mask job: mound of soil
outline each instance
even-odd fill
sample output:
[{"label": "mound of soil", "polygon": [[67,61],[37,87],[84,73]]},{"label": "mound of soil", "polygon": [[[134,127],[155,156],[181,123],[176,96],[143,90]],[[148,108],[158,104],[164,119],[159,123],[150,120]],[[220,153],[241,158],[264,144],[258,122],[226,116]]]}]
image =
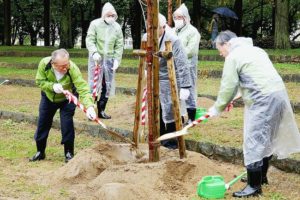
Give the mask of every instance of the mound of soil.
[{"label": "mound of soil", "polygon": [[[70,162],[49,175],[48,184],[52,185],[58,191],[63,188],[68,190],[71,198],[78,199],[128,200],[145,199],[169,199],[176,200],[189,199],[196,196],[197,183],[204,175],[223,175],[225,179],[229,181],[241,172],[241,167],[231,165],[211,160],[203,155],[196,153],[187,151],[187,158],[180,160],[178,150],[171,150],[161,147],[160,162],[148,163],[147,145],[141,145],[138,152],[126,144],[121,144],[106,142],[101,142],[91,148],[78,153]],[[140,151],[144,152],[144,156],[140,157]]]}]

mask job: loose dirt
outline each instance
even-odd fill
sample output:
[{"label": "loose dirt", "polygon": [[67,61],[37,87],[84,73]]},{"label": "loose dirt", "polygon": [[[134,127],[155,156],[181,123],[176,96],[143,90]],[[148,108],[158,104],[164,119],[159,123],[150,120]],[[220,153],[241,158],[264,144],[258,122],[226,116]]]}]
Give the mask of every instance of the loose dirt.
[{"label": "loose dirt", "polygon": [[[48,174],[46,178],[42,178],[44,184],[51,185],[53,190],[59,191],[61,187],[67,188],[70,193],[71,198],[78,199],[128,200],[139,199],[170,199],[175,200],[190,199],[196,195],[196,189],[197,183],[204,175],[223,175],[225,179],[229,181],[241,172],[241,166],[236,166],[211,160],[203,155],[193,152],[187,152],[187,158],[183,159],[178,158],[178,150],[171,150],[161,147],[161,158],[159,162],[151,163],[148,162],[147,145],[140,146],[140,150],[146,153],[141,157],[137,157],[137,153],[127,144],[119,144],[107,142],[99,142],[98,144],[89,149],[84,150],[80,152],[68,163],[64,166]],[[240,183],[236,184],[241,187]]]}]

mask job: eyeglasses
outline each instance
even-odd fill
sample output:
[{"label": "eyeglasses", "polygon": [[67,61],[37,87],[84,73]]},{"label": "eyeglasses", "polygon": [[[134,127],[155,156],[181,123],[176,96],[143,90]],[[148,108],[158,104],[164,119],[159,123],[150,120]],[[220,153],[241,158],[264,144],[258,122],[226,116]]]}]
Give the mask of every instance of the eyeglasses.
[{"label": "eyeglasses", "polygon": [[69,62],[64,64],[60,64],[52,62],[54,63],[51,63],[55,66],[53,67],[60,70],[65,70],[69,69],[70,63]]}]

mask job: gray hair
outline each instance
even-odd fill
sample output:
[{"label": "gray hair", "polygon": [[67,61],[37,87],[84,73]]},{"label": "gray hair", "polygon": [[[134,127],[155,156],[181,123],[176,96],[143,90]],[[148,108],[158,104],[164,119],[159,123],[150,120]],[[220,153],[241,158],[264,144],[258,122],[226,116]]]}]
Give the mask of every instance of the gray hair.
[{"label": "gray hair", "polygon": [[51,55],[51,60],[54,61],[55,61],[58,56],[61,57],[65,57],[69,59],[69,54],[66,49],[60,49],[53,51]]},{"label": "gray hair", "polygon": [[228,30],[220,32],[218,36],[216,38],[214,42],[217,44],[217,43],[221,45],[222,45],[232,39],[232,38],[236,38],[238,36],[235,33]]}]

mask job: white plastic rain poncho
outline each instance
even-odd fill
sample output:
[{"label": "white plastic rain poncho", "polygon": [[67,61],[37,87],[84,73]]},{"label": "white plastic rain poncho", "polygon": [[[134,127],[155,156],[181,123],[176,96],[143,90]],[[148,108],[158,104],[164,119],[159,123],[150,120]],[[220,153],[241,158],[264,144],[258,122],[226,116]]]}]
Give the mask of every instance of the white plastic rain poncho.
[{"label": "white plastic rain poncho", "polygon": [[175,29],[175,31],[181,42],[187,55],[188,59],[188,63],[190,71],[191,77],[191,82],[190,95],[188,99],[186,101],[186,107],[189,108],[196,108],[197,106],[197,77],[198,53],[200,40],[201,36],[197,29],[193,26],[190,23],[190,18],[187,7],[183,3],[174,13],[174,15],[181,16],[183,16],[186,22],[185,26],[179,29]]},{"label": "white plastic rain poncho", "polygon": [[90,24],[87,34],[86,41],[86,45],[89,52],[88,74],[88,78],[91,90],[92,90],[94,75],[95,64],[92,58],[93,53],[98,52],[102,57],[100,65],[101,67],[101,72],[99,76],[98,87],[97,86],[98,95],[101,90],[102,86],[102,79],[104,74],[107,91],[105,96],[108,97],[114,94],[115,87],[114,80],[115,73],[113,69],[114,60],[117,60],[120,65],[122,56],[124,43],[123,42],[123,36],[122,31],[120,25],[116,22],[109,24],[105,22],[105,17],[108,12],[112,12],[116,16],[115,19],[117,19],[117,14],[114,8],[111,4],[107,2],[103,7],[102,12],[102,17],[98,19],[93,20]]},{"label": "white plastic rain poncho", "polygon": [[[159,39],[159,51],[165,51],[165,41],[171,41],[172,45],[172,50],[174,61],[175,70],[177,85],[178,93],[180,92],[180,88],[187,88],[191,87],[191,81],[190,74],[187,63],[187,57],[182,45],[179,39],[176,35],[172,28],[169,27],[166,23],[166,19],[163,15],[159,14],[159,24],[160,28],[165,26],[165,30],[163,35]],[[160,88],[159,95],[162,112],[162,118],[165,124],[168,123],[174,122],[173,106],[171,94],[170,82],[168,77],[167,60],[161,57],[159,60],[160,61],[159,82],[160,82],[159,86]],[[186,108],[184,103],[180,102],[180,113],[183,117],[186,113]],[[147,41],[147,34],[144,34],[142,38],[143,41]]]},{"label": "white plastic rain poncho", "polygon": [[[160,46],[159,47],[160,52],[165,50],[165,41],[171,41],[174,61],[175,71],[177,83],[178,93],[180,90],[180,88],[189,88],[191,85],[191,81],[190,72],[187,63],[187,57],[185,53],[182,45],[179,39],[175,34],[173,30],[167,25],[164,17],[161,14],[159,18],[160,22],[160,26],[166,26],[164,33],[161,37],[159,41]],[[162,112],[162,116],[164,123],[169,123],[174,122],[173,105],[171,95],[170,81],[169,81],[167,65],[167,60],[163,58],[160,58],[160,64],[159,77],[160,85],[159,83],[160,91],[160,100]],[[185,112],[185,108],[181,110],[181,116],[183,111]]]},{"label": "white plastic rain poncho", "polygon": [[264,158],[273,154],[278,156],[279,160],[288,157],[291,153],[300,152],[300,135],[294,117],[293,113],[284,83],[272,64],[266,52],[258,47],[254,47],[250,38],[234,38],[229,41],[231,48],[228,56],[226,57],[223,72],[220,89],[217,100],[214,105],[219,112],[223,111],[226,106],[233,98],[239,87],[245,104],[244,121],[244,142],[243,146],[244,162],[246,166],[255,162],[260,161]]}]

